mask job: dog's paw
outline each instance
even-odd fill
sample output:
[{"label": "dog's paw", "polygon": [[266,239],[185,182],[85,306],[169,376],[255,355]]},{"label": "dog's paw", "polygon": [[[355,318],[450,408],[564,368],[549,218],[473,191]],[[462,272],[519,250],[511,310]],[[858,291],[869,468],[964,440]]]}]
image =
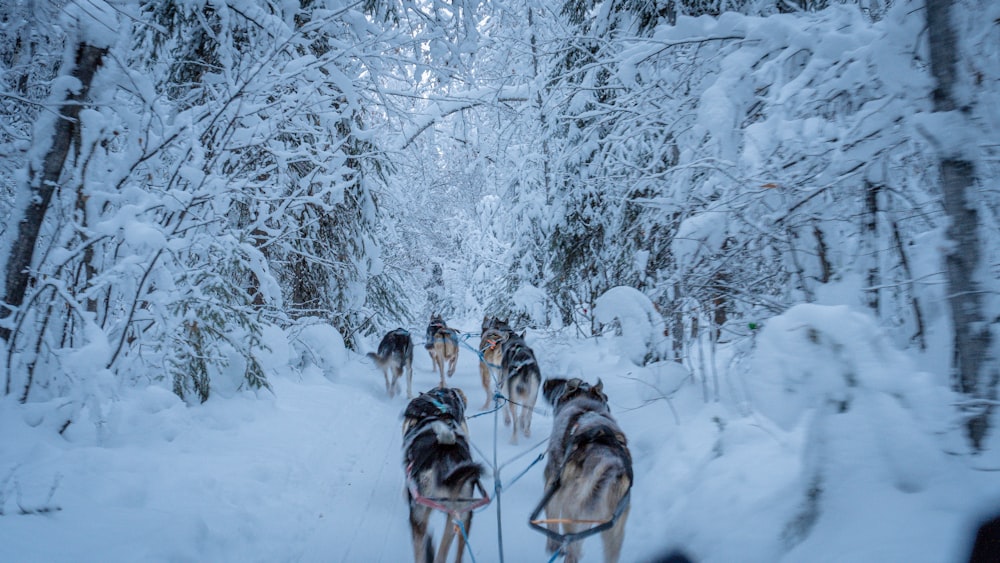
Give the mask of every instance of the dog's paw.
[{"label": "dog's paw", "polygon": [[551,538],[546,540],[546,553],[554,553],[560,548],[560,544]]}]

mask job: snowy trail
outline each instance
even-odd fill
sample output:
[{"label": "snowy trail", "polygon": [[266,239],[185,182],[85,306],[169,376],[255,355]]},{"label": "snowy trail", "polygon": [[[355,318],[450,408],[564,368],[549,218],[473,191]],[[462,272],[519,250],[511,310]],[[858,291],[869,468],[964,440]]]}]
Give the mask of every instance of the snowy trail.
[{"label": "snowy trail", "polygon": [[[401,414],[407,402],[405,395],[387,398],[381,373],[363,356],[353,355],[333,372],[322,375],[316,367],[271,378],[274,394],[225,398],[187,408],[168,391],[156,387],[135,391],[107,414],[110,431],[105,447],[85,446],[90,438],[79,436],[81,447],[71,447],[42,426],[34,430],[37,453],[25,452],[26,440],[0,444],[0,459],[30,459],[11,470],[17,477],[19,491],[30,500],[41,497],[56,479],[61,479],[54,498],[62,510],[44,517],[0,518],[0,544],[29,561],[204,561],[395,562],[412,560],[401,458]],[[493,458],[500,464],[503,551],[506,561],[546,561],[544,536],[530,529],[526,519],[541,496],[544,461],[530,465],[543,450],[552,422],[543,398],[539,399],[530,437],[510,445],[511,429],[503,424],[503,414],[478,411],[484,399],[475,351],[462,347],[455,376],[447,384],[463,389],[469,400],[469,429],[479,460],[486,469],[482,483],[494,502],[475,513],[469,543],[475,562],[500,561]],[[539,353],[544,375],[586,375],[596,364],[586,358],[555,365],[566,351]],[[423,347],[416,343],[413,393],[435,387],[439,380]],[[585,548],[585,561],[599,560],[599,541],[594,539]],[[445,515],[434,513],[431,525],[435,539],[440,539]],[[128,521],[127,530],[108,526],[106,522]],[[34,537],[50,538],[44,545],[32,541]]]},{"label": "snowy trail", "polygon": [[[386,396],[381,374],[364,357],[351,360],[332,381],[318,379],[311,384],[283,381],[274,388],[282,411],[276,420],[266,422],[277,442],[284,435],[302,435],[302,442],[286,454],[308,468],[307,478],[300,484],[288,483],[289,488],[301,487],[302,499],[298,510],[289,506],[289,518],[298,520],[303,531],[293,541],[301,547],[290,550],[294,561],[404,561],[412,559],[401,459],[401,414],[407,402],[404,394],[391,399]],[[477,460],[486,467],[484,485],[490,497],[495,497],[492,474],[494,423],[498,424],[497,460],[501,466],[519,455],[525,454],[501,468],[501,478],[509,487],[502,492],[504,557],[510,561],[545,560],[543,537],[527,528],[527,516],[541,494],[542,463],[535,463],[519,481],[509,485],[510,480],[527,468],[542,450],[551,424],[544,412],[535,415],[531,439],[521,439],[518,445],[510,445],[510,428],[504,426],[502,410],[498,415],[477,411],[485,395],[479,380],[478,359],[470,349],[462,348],[455,376],[447,384],[464,390],[472,407],[468,410],[470,433],[477,448]],[[496,507],[495,501],[475,514],[470,535],[470,544],[475,561],[499,561]],[[418,345],[414,361],[414,394],[437,385],[439,380],[424,349]],[[444,526],[444,514],[434,513],[430,526],[437,541]]]},{"label": "snowy trail", "polygon": [[[83,446],[91,438],[79,436],[81,447],[70,447],[43,425],[29,431],[35,438],[0,444],[0,459],[30,461],[0,467],[13,476],[19,494],[32,502],[58,482],[54,499],[60,510],[47,516],[0,518],[0,552],[25,554],[23,561],[361,561],[403,562],[412,559],[401,463],[401,414],[407,402],[405,394],[389,399],[381,375],[367,359],[355,355],[334,374],[321,375],[316,371],[271,378],[275,393],[215,400],[193,408],[184,406],[168,391],[156,387],[137,391],[106,414],[110,434],[105,447]],[[527,529],[527,515],[541,494],[541,462],[502,495],[505,555],[511,561],[545,559],[543,536]],[[544,414],[535,415],[532,438],[514,447],[500,412],[469,419],[470,432],[487,468],[483,485],[493,498],[492,460],[495,419],[499,423],[497,457],[501,465],[546,437],[551,423]],[[475,514],[469,542],[476,561],[499,561],[495,503]],[[465,390],[474,416],[484,398],[475,353],[463,348],[456,373],[447,383]],[[436,386],[439,379],[424,348],[415,349],[413,393]],[[502,469],[501,477],[508,482],[544,449],[544,445]],[[430,525],[438,540],[444,525],[444,515],[435,514]],[[106,525],[107,521],[128,521],[127,530]],[[50,538],[43,544],[32,540],[37,537]]]},{"label": "snowy trail", "polygon": [[[160,386],[126,390],[104,410],[74,424],[60,437],[51,405],[0,406],[0,535],[0,561],[17,563],[218,562],[405,562],[413,559],[403,487],[400,417],[407,397],[387,398],[381,373],[364,356],[337,352],[331,361],[295,368],[297,357],[274,341],[273,393],[240,394],[189,407]],[[842,492],[829,498],[811,536],[790,550],[780,539],[802,510],[806,425],[786,431],[758,415],[734,416],[725,404],[706,401],[686,370],[671,361],[637,368],[608,343],[541,335],[530,339],[545,377],[602,378],[612,411],[628,437],[636,476],[621,561],[647,561],[678,545],[707,563],[741,561],[901,560],[932,563],[951,560],[975,504],[997,496],[994,473],[966,471],[932,444],[895,406],[900,422],[885,425],[887,402],[868,401],[881,409],[837,414],[844,431],[825,448],[839,454],[824,476]],[[471,562],[500,562],[498,529],[502,529],[503,559],[512,563],[548,561],[544,536],[528,527],[528,516],[542,495],[544,461],[530,465],[544,449],[552,422],[548,405],[540,397],[532,424],[533,436],[513,446],[502,413],[477,416],[484,398],[475,352],[463,347],[451,386],[461,388],[469,398],[469,430],[479,460],[487,469],[483,484],[494,501],[475,514],[470,536]],[[787,368],[831,369],[839,364],[777,330],[773,345],[790,354]],[[439,383],[426,351],[417,344],[413,391],[427,390]],[[494,442],[502,484],[502,527],[498,527],[493,474]],[[778,352],[765,352],[754,378],[782,366]],[[601,561],[600,538],[585,539],[583,562]],[[910,373],[886,360],[866,369],[867,378],[881,377],[887,370]],[[910,445],[911,453],[885,454],[882,436]],[[438,540],[445,525],[443,514],[435,514],[430,526]],[[851,557],[828,558],[830,544]],[[842,314],[828,323],[835,329],[845,322]],[[50,508],[43,513],[20,514],[23,509]],[[930,540],[912,542],[915,532]]]}]

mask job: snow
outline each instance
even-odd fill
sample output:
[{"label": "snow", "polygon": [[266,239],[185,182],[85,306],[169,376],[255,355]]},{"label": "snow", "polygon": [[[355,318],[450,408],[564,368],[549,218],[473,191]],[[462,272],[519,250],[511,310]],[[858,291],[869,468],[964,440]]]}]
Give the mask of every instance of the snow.
[{"label": "snow", "polygon": [[[949,455],[947,392],[891,345],[872,320],[845,307],[803,305],[765,322],[746,373],[728,373],[726,377],[746,379],[760,409],[748,415],[736,415],[730,399],[704,403],[699,386],[680,364],[656,363],[640,368],[622,356],[615,341],[537,334],[530,339],[546,376],[573,374],[604,382],[613,412],[628,436],[636,470],[622,561],[644,561],[678,547],[699,561],[960,561],[975,521],[990,508],[985,499],[1000,500],[1000,486],[990,472],[971,469],[966,457]],[[406,399],[386,397],[378,370],[363,355],[347,352],[331,328],[315,324],[293,337],[277,329],[266,332],[263,359],[274,391],[242,392],[191,408],[161,386],[119,389],[98,418],[102,432],[55,432],[52,405],[15,406],[9,397],[0,408],[4,432],[0,440],[0,539],[6,561],[407,561],[411,556],[401,461],[400,417]],[[527,518],[542,494],[542,463],[533,464],[551,429],[551,409],[540,398],[530,439],[510,446],[501,416],[470,410],[469,428],[480,462],[492,468],[495,452],[503,488],[500,498],[504,558],[511,561],[546,561],[543,536],[527,527]],[[498,561],[497,499],[475,515],[470,540],[475,561]],[[815,471],[821,472],[823,490],[814,524],[797,542],[789,542],[788,528],[801,511]],[[452,385],[462,388],[475,406],[482,396],[475,354],[463,346]],[[428,357],[420,348],[415,353],[414,389],[428,389],[437,382]],[[600,561],[599,539],[591,538],[583,546],[585,561]],[[996,467],[996,453],[975,460],[980,467]],[[853,401],[846,413],[830,407],[846,397]],[[855,386],[846,383],[845,370],[852,370]],[[492,496],[495,482],[488,475],[485,485]],[[443,517],[432,522],[440,538]],[[608,302],[629,302],[624,295]]]},{"label": "snow", "polygon": [[663,333],[663,322],[653,303],[641,292],[631,287],[620,286],[609,289],[595,301],[594,319],[603,324],[610,324],[617,321],[620,335],[612,336],[615,346],[620,349],[633,364],[642,365],[646,363],[646,356],[656,356],[656,343],[662,339],[657,337]]},{"label": "snow", "polygon": [[[167,300],[196,240],[214,239],[251,256],[243,262],[278,313],[285,313],[270,251],[296,235],[291,208],[309,204],[331,211],[357,170],[337,148],[270,147],[277,169],[247,168],[247,177],[226,177],[202,137],[207,114],[233,125],[230,153],[289,134],[306,138],[362,115],[354,136],[383,149],[395,176],[373,186],[383,208],[368,200],[358,208],[395,235],[384,243],[363,229],[344,235],[364,249],[346,258],[370,264],[335,284],[345,294],[331,315],[379,319],[387,312],[366,301],[366,281],[383,271],[410,289],[437,264],[445,264],[440,301],[455,310],[497,305],[521,315],[544,376],[600,379],[630,443],[636,477],[622,561],[647,561],[676,548],[703,562],[962,561],[977,523],[1000,508],[1000,436],[994,427],[984,452],[970,454],[949,376],[951,331],[942,259],[950,248],[933,173],[937,155],[967,155],[983,168],[982,186],[996,178],[996,106],[997,30],[998,5],[961,10],[960,39],[983,86],[957,85],[975,114],[931,113],[922,3],[896,2],[881,22],[870,22],[853,6],[834,5],[820,13],[680,18],[620,52],[621,106],[594,105],[601,60],[558,100],[535,98],[548,76],[511,75],[503,64],[474,68],[503,78],[498,83],[448,83],[475,57],[514,57],[524,42],[438,28],[378,40],[379,20],[352,9],[313,12],[332,29],[330,56],[277,57],[266,11],[252,2],[216,3],[223,18],[237,9],[264,22],[243,67],[228,60],[200,81],[206,92],[232,93],[232,114],[209,106],[177,112],[159,86],[163,70],[129,68],[135,5],[91,0],[68,3],[60,18],[68,38],[112,49],[90,90],[94,108],[81,111],[84,145],[98,147],[86,181],[94,195],[89,233],[113,240],[113,247],[95,246],[102,269],[89,287],[56,275],[82,247],[50,248],[37,273],[59,282],[65,303],[100,296],[109,302],[98,316],[79,307],[69,326],[53,326],[32,357],[30,329],[7,362],[39,362],[30,402],[20,404],[26,366],[11,368],[15,388],[0,399],[0,562],[211,561],[406,561],[412,558],[403,485],[400,419],[406,399],[386,397],[382,375],[362,353],[377,346],[378,337],[340,333],[321,318],[278,319],[291,328],[264,324],[260,342],[237,351],[238,337],[211,349],[230,361],[213,375],[213,396],[202,405],[172,394],[157,338],[171,336]],[[535,463],[551,428],[551,408],[539,398],[531,438],[512,446],[501,413],[475,411],[485,394],[469,339],[452,380],[470,399],[470,431],[493,503],[476,513],[469,542],[473,561],[549,561],[544,538],[526,523],[542,494],[542,463]],[[604,253],[577,287],[556,287],[588,321],[586,289],[612,287],[591,305],[603,336],[583,339],[579,327],[563,325],[552,288],[561,284],[542,254],[573,208],[563,183],[605,202],[586,217],[608,230]],[[860,304],[868,285],[860,257],[856,188],[864,173],[899,197],[882,222],[903,220],[911,274],[883,280],[886,294],[904,295],[877,319]],[[674,284],[704,285],[732,279],[736,312],[717,338],[691,342],[682,363],[658,360],[664,356],[663,295],[677,295],[688,312],[700,304]],[[632,180],[656,187],[644,199],[660,217],[636,220],[638,238],[684,217],[665,244],[670,263],[645,247],[627,247],[612,212]],[[226,230],[205,232],[164,218],[182,216],[223,229],[240,194],[262,202],[249,220],[275,230],[265,249]],[[983,187],[984,289],[996,312],[996,197]],[[794,259],[799,282],[774,276],[774,285],[809,284],[808,305],[803,286],[756,290],[752,265]],[[648,139],[677,146],[663,175],[632,177],[625,153],[668,155]],[[430,389],[439,379],[419,341],[425,327],[409,326],[416,340],[414,390]],[[55,114],[42,111],[24,158],[37,165],[45,154]],[[288,167],[304,156],[323,165],[299,180],[304,197],[279,191]],[[927,351],[917,350],[900,303],[911,298],[922,308]],[[643,276],[641,292],[605,271],[608,258],[620,258]],[[261,363],[271,388],[247,390],[243,374],[249,353]],[[80,225],[70,218],[75,187],[67,190],[50,240]],[[812,237],[825,236],[834,276],[821,282]],[[524,125],[523,120],[564,122],[566,142]],[[80,82],[65,76],[51,80],[51,107]],[[551,50],[570,29],[546,29],[538,25],[541,49]],[[484,313],[478,310],[453,325],[472,338]],[[151,336],[107,366],[135,330]],[[11,195],[11,226],[28,202],[24,188]],[[416,40],[434,61],[406,59],[409,39]],[[600,561],[600,541],[592,537],[583,546],[585,561]],[[255,76],[240,96],[231,88],[242,73]],[[337,102],[315,122],[306,107]],[[299,2],[276,3],[291,24]],[[876,251],[896,251],[883,228]],[[409,74],[394,76],[379,65],[411,66]],[[474,49],[479,39],[494,41],[496,53]],[[6,228],[0,248],[11,246],[16,229]],[[348,351],[344,338],[361,339],[359,352]],[[400,296],[417,310],[424,295]],[[65,40],[64,57],[70,62],[76,42]],[[695,44],[701,55],[669,47]],[[746,333],[746,318],[762,327]]]},{"label": "snow", "polygon": [[119,26],[117,22],[117,13],[115,7],[103,0],[88,0],[84,2],[70,2],[65,6],[63,14],[63,25],[76,30],[80,41],[99,48],[107,48],[113,45],[118,38]]}]

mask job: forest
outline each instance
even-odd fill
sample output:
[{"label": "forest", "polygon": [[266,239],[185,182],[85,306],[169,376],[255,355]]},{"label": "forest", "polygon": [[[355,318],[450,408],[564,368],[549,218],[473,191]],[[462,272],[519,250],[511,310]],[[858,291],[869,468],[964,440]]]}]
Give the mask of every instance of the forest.
[{"label": "forest", "polygon": [[[948,437],[948,454],[975,466],[998,454],[1000,349],[1000,4],[982,0],[436,0],[4,0],[0,20],[0,269],[4,294],[0,310],[0,411],[56,437],[103,436],[110,414],[128,393],[165,389],[188,409],[275,393],[274,354],[287,347],[296,370],[320,363],[326,344],[358,358],[397,325],[421,335],[432,312],[476,330],[483,315],[496,315],[539,339],[616,342],[635,369],[678,368],[702,405],[716,405],[734,420],[761,414],[793,427],[785,399],[741,382],[748,370],[771,371],[784,342],[763,332],[794,319],[829,318],[808,306],[847,307],[866,321],[830,321],[860,348],[830,348],[835,358],[869,358],[860,334],[871,334],[880,358],[921,371],[912,381],[872,384],[897,398],[925,384],[947,405],[931,434]],[[857,382],[847,373],[845,387],[811,381],[808,374],[774,383],[842,405]],[[18,471],[14,461],[0,468],[0,526]],[[810,334],[805,348],[826,338]]]}]

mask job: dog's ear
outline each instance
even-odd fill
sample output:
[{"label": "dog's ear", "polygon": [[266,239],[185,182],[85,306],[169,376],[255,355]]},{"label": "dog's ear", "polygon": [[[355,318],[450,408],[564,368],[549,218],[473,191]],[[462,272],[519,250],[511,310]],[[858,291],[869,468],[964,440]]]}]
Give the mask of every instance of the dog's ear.
[{"label": "dog's ear", "polygon": [[551,405],[555,406],[558,399],[562,394],[567,380],[560,378],[556,379],[546,379],[543,385],[543,395]]},{"label": "dog's ear", "polygon": [[607,395],[603,393],[603,383],[599,377],[597,383],[591,387],[591,392],[599,399],[603,402],[607,403],[608,399]]},{"label": "dog's ear", "polygon": [[519,336],[520,339],[523,340],[524,340],[526,335],[526,331],[527,330],[523,331],[522,332]]},{"label": "dog's ear", "polygon": [[467,398],[463,391],[459,388],[455,387],[456,388],[452,388],[455,392],[457,396],[460,400],[463,406],[467,406],[468,404]]}]

